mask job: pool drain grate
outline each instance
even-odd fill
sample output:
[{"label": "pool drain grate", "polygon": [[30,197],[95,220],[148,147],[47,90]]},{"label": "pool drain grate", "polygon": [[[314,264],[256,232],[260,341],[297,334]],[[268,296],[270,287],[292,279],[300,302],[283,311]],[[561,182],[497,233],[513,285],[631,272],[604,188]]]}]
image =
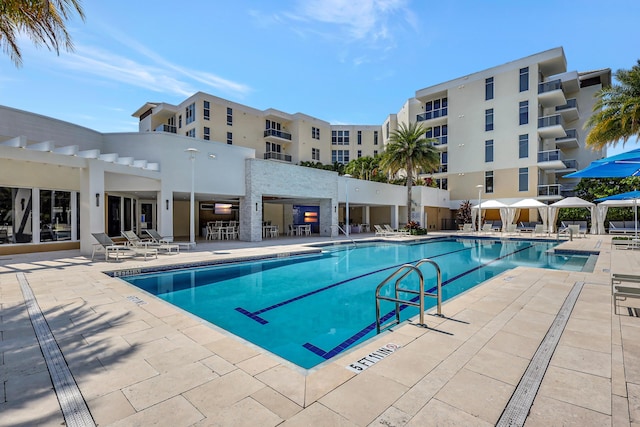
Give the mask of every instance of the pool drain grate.
[{"label": "pool drain grate", "polygon": [[29,316],[42,351],[65,421],[66,426],[74,427],[95,426],[92,416],[68,367],[65,360],[37,302],[24,273],[18,273],[17,278],[20,284]]},{"label": "pool drain grate", "polygon": [[564,302],[541,344],[537,350],[496,425],[497,427],[516,426],[523,426],[544,376],[553,354],[585,282],[576,282]]}]

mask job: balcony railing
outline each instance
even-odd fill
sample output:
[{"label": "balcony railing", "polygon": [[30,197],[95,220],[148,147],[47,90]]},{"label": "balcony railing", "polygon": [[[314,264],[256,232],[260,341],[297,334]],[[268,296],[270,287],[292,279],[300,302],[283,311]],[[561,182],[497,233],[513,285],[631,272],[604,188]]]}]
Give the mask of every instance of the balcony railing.
[{"label": "balcony railing", "polygon": [[558,113],[559,112],[563,110],[571,109],[573,108],[578,109],[577,99],[573,98],[572,99],[568,99],[566,105],[556,106],[555,109]]},{"label": "balcony railing", "polygon": [[557,90],[562,90],[562,83],[560,79],[559,79],[551,81],[539,83],[538,88],[538,94],[541,94]]},{"label": "balcony railing", "polygon": [[286,132],[274,129],[268,129],[264,131],[264,137],[273,136],[273,137],[277,137],[282,139],[291,140],[292,138],[291,134]]},{"label": "balcony railing", "polygon": [[557,141],[565,139],[577,139],[578,137],[577,130],[575,129],[567,129],[566,131],[565,129],[566,135],[567,136],[563,137],[556,138],[556,142]]},{"label": "balcony railing", "polygon": [[156,127],[155,131],[158,132],[160,132],[177,133],[177,131],[176,126],[174,126],[166,124],[163,124]]},{"label": "balcony railing", "polygon": [[447,145],[448,141],[448,136],[443,136],[439,137],[435,137],[431,139],[433,139],[433,144],[434,146],[438,146]]},{"label": "balcony railing", "polygon": [[579,169],[579,165],[577,160],[573,159],[566,159],[568,160],[563,160],[563,162],[565,165],[567,169],[573,169],[577,170]]},{"label": "balcony railing", "polygon": [[558,114],[554,115],[541,117],[538,120],[538,128],[550,127],[559,125],[562,126],[563,124],[562,116]]},{"label": "balcony railing", "polygon": [[538,162],[544,162],[559,161],[557,160],[564,161],[564,156],[560,149],[554,149],[556,150],[550,150],[538,152]]},{"label": "balcony railing", "polygon": [[561,192],[562,185],[558,184],[552,184],[550,185],[538,185],[538,196],[558,196],[562,193]]},{"label": "balcony railing", "polygon": [[416,116],[416,121],[420,122],[421,121],[429,120],[441,117],[443,117],[447,116],[448,110],[448,106],[443,108],[423,113]]},{"label": "balcony railing", "polygon": [[283,161],[287,162],[291,162],[293,160],[292,159],[291,155],[287,155],[282,153],[274,152],[267,152],[265,153],[264,154],[264,159],[271,159]]}]

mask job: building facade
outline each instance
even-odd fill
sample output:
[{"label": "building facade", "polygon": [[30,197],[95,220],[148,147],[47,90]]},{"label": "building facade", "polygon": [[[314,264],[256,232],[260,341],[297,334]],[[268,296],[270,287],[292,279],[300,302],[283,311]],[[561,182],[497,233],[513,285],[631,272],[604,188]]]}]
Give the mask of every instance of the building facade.
[{"label": "building facade", "polygon": [[597,91],[611,84],[611,70],[607,69],[586,72],[568,71],[563,48],[556,48],[416,91],[414,98],[409,99],[398,113],[389,116],[383,125],[384,143],[399,123],[419,122],[428,129],[427,136],[434,138],[441,153],[441,168],[436,173],[427,175],[434,177],[442,188],[450,190],[452,209],[465,200],[478,200],[477,186],[482,185],[481,198],[496,199],[508,204],[523,198],[531,198],[551,202],[571,195],[578,180],[563,179],[563,175],[588,166],[592,161],[603,157],[603,152],[586,149],[584,124],[591,114]]}]

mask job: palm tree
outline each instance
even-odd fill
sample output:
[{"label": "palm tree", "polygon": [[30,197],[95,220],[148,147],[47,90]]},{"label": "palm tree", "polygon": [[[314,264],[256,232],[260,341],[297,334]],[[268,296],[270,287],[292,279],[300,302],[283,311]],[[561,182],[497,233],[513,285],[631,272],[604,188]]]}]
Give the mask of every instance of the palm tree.
[{"label": "palm tree", "polygon": [[601,89],[596,95],[598,99],[594,105],[594,113],[587,121],[584,127],[592,127],[586,139],[586,145],[596,150],[604,148],[608,144],[615,146],[621,139],[625,144],[632,135],[640,139],[640,59],[630,70],[619,69],[614,75],[620,84]]},{"label": "palm tree", "polygon": [[432,144],[434,140],[425,138],[426,129],[417,123],[411,123],[407,125],[401,122],[398,129],[392,132],[387,145],[381,159],[380,166],[394,174],[401,170],[405,171],[407,178],[406,182],[407,190],[407,223],[411,221],[411,191],[415,174],[419,168],[429,171],[435,170],[439,166],[440,160],[439,153]]},{"label": "palm tree", "polygon": [[36,46],[44,46],[58,54],[62,45],[68,51],[73,51],[73,44],[65,26],[65,21],[69,19],[74,11],[84,20],[85,16],[79,0],[1,0],[0,5],[0,45],[5,53],[7,53],[17,67],[22,66],[22,55],[17,40],[17,35],[24,32]]}]

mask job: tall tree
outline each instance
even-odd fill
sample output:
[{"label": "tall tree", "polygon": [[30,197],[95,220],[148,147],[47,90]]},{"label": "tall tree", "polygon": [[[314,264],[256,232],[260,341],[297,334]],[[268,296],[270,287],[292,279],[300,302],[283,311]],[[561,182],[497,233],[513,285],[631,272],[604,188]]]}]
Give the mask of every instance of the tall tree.
[{"label": "tall tree", "polygon": [[417,170],[421,168],[426,171],[433,171],[439,166],[440,160],[439,152],[433,145],[434,140],[425,138],[426,129],[417,123],[411,123],[407,125],[404,123],[400,123],[398,129],[392,132],[387,145],[381,159],[380,166],[394,174],[403,169],[407,177],[406,183],[407,189],[407,223],[411,221],[411,191],[414,178]]},{"label": "tall tree", "polygon": [[586,128],[591,128],[586,140],[586,145],[594,149],[601,149],[610,144],[614,147],[621,139],[625,144],[630,137],[640,138],[640,59],[630,70],[620,69],[614,75],[619,83],[600,90],[596,95],[598,99],[594,105],[594,113],[585,124]]},{"label": "tall tree", "polygon": [[0,45],[5,53],[9,55],[13,63],[18,67],[22,65],[22,55],[17,39],[18,34],[22,33],[27,35],[37,47],[44,46],[59,54],[62,47],[68,51],[73,51],[74,47],[64,22],[70,19],[75,10],[83,21],[85,16],[79,0],[0,0]]}]

